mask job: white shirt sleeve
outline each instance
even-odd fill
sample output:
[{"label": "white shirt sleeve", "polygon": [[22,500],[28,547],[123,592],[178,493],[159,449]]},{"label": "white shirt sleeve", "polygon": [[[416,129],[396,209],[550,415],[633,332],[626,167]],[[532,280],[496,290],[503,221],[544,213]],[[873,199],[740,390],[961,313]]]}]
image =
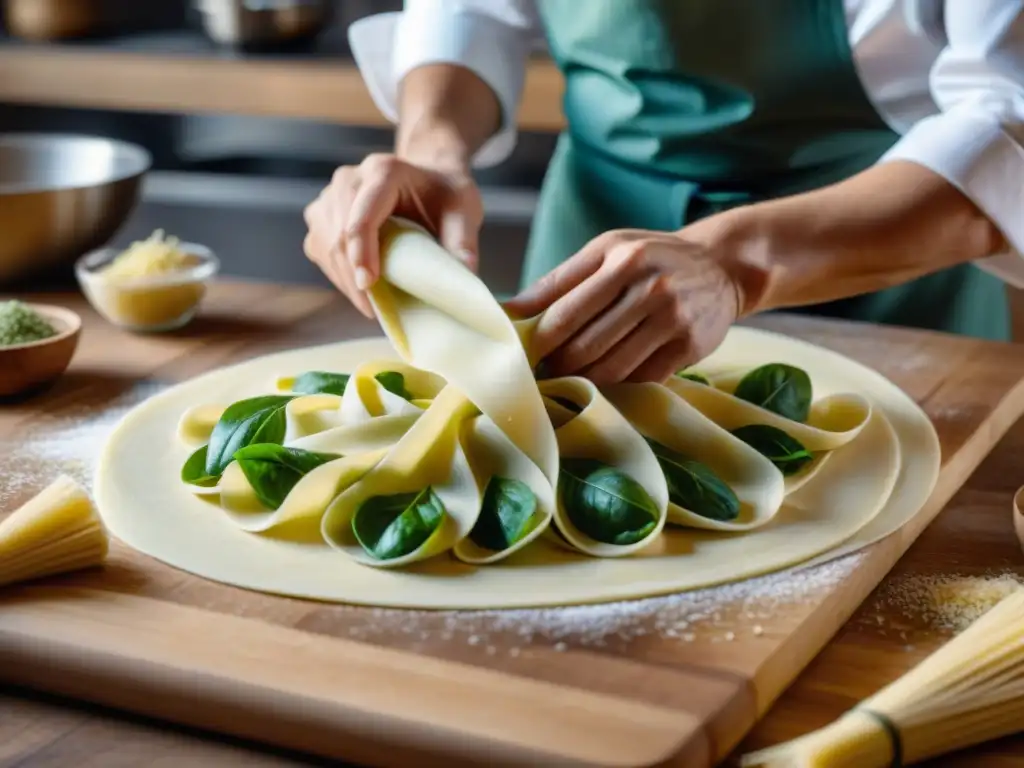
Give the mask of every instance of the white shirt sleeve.
[{"label": "white shirt sleeve", "polygon": [[499,163],[511,153],[517,139],[516,120],[529,55],[539,35],[539,25],[533,0],[405,0],[403,12],[373,15],[359,20],[350,25],[348,36],[354,59],[377,106],[391,122],[398,122],[398,87],[406,74],[419,66],[434,63],[458,64],[472,71],[492,88],[502,108],[502,127],[480,150],[474,159],[474,166],[485,167]]},{"label": "white shirt sleeve", "polygon": [[[944,0],[945,45],[930,69],[929,88],[940,112],[916,122],[881,160],[901,159],[916,162],[945,177],[977,205],[1000,229],[1016,253],[1024,253],[1024,0]],[[1024,262],[1012,271],[1024,275]],[[1015,274],[1010,282],[1019,282]]]}]

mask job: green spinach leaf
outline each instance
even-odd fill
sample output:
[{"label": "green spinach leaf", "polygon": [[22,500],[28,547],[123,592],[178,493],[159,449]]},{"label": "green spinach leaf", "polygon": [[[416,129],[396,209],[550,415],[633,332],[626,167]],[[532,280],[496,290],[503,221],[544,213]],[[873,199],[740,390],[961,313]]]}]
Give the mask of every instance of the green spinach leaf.
[{"label": "green spinach leaf", "polygon": [[684,369],[679,371],[675,375],[678,377],[709,386],[711,385],[711,381],[701,374],[696,372],[688,372]]},{"label": "green spinach leaf", "polygon": [[343,395],[350,378],[350,374],[319,371],[310,371],[302,374],[296,378],[292,387],[292,392],[304,394],[331,394],[339,396]]},{"label": "green spinach leaf", "polygon": [[741,380],[733,393],[736,397],[759,406],[794,421],[805,422],[808,417],[812,400],[812,386],[810,378],[804,370],[786,364],[774,363],[761,366],[749,372]]},{"label": "green spinach leaf", "polygon": [[219,476],[211,476],[206,471],[208,446],[204,445],[189,456],[181,470],[181,479],[187,483],[203,487],[213,487],[219,480]]},{"label": "green spinach leaf", "polygon": [[432,488],[428,487],[418,492],[372,497],[363,502],[356,511],[352,521],[352,529],[356,538],[367,553],[378,560],[396,559],[411,553],[423,545],[440,526],[446,514],[443,504]]},{"label": "green spinach leaf", "polygon": [[[296,378],[292,387],[293,392],[303,394],[318,394],[322,393],[342,396],[350,378],[350,374],[319,371],[310,371],[302,374]],[[405,387],[405,379],[402,373],[391,371],[381,371],[373,377],[388,391],[407,400],[412,400],[413,396]]]},{"label": "green spinach leaf", "polygon": [[379,382],[384,389],[408,401],[413,400],[413,395],[406,389],[404,375],[398,372],[388,371],[384,371],[375,375],[375,379]]},{"label": "green spinach leaf", "polygon": [[797,440],[781,429],[768,425],[751,424],[733,430],[732,434],[769,459],[786,477],[799,472],[814,460],[814,456]]},{"label": "green spinach leaf", "polygon": [[502,551],[516,543],[528,533],[531,521],[537,509],[537,498],[529,486],[516,479],[493,476],[489,481],[484,493],[480,514],[473,528],[469,534],[469,538],[480,547],[495,551]]},{"label": "green spinach leaf", "polygon": [[665,476],[671,501],[678,506],[703,517],[719,521],[728,521],[736,519],[740,512],[740,501],[732,489],[708,467],[658,442],[647,438],[648,443],[654,452]]},{"label": "green spinach leaf", "polygon": [[208,476],[219,477],[239,449],[254,443],[269,443],[282,444],[286,430],[285,406],[295,397],[286,395],[275,395],[252,398],[234,403],[226,409],[212,431],[209,443],[205,469]]},{"label": "green spinach leaf", "polygon": [[563,507],[569,519],[578,530],[596,541],[619,545],[630,545],[645,538],[656,526],[658,515],[657,507],[644,488],[626,473],[597,461],[586,459],[562,459],[560,468],[559,489]]},{"label": "green spinach leaf", "polygon": [[235,453],[234,457],[257,497],[268,509],[278,509],[288,494],[304,475],[323,464],[342,457],[335,454],[317,453],[270,443],[259,443],[246,446]]}]

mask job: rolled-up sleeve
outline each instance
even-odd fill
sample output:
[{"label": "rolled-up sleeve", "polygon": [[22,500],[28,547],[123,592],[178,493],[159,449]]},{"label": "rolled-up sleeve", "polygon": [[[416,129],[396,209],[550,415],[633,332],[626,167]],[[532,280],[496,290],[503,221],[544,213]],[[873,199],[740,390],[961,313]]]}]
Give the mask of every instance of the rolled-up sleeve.
[{"label": "rolled-up sleeve", "polygon": [[[901,159],[916,162],[945,177],[977,205],[999,229],[1017,254],[1024,254],[1024,2],[1020,0],[946,0],[944,7],[945,44],[930,72],[930,90],[941,112],[918,121],[881,160]],[[1015,255],[1016,263],[1003,256],[977,263],[1017,284],[1024,278],[1024,261]]]},{"label": "rolled-up sleeve", "polygon": [[479,150],[473,165],[484,167],[498,164],[511,153],[516,141],[516,116],[525,77],[527,59],[540,33],[533,0],[406,0],[402,12],[373,15],[356,21],[349,28],[349,39],[355,61],[377,106],[390,121],[397,122],[399,85],[406,74],[417,67],[434,63],[458,64],[474,72],[494,91],[502,109],[501,129]]}]

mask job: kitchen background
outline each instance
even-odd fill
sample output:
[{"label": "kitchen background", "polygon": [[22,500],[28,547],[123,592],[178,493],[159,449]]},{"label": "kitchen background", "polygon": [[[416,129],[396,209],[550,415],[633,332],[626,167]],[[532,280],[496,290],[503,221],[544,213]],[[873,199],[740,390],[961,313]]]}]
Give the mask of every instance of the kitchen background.
[{"label": "kitchen background", "polygon": [[[206,244],[219,255],[226,276],[326,285],[328,281],[302,256],[303,208],[319,192],[337,165],[358,163],[367,153],[391,149],[393,132],[374,107],[352,61],[345,30],[362,16],[401,9],[402,0],[0,0],[0,133],[34,131],[94,134],[141,144],[153,154],[153,167],[144,179],[140,203],[111,243],[123,246],[160,228],[182,239]],[[499,167],[478,173],[488,214],[482,237],[482,277],[498,293],[514,291],[539,186],[561,124],[561,78],[540,50],[529,69],[519,120],[522,137],[513,155]],[[70,267],[33,277],[29,284],[0,285],[3,291],[74,284]],[[1024,339],[1024,293],[1011,289],[1016,339]],[[307,32],[286,42],[287,29]]]},{"label": "kitchen background", "polygon": [[[401,0],[13,0],[0,0],[4,6],[0,56],[0,132],[46,131],[101,135],[140,144],[153,154],[153,167],[144,179],[141,202],[113,241],[123,246],[160,228],[184,240],[205,243],[221,257],[224,275],[328,285],[302,254],[303,207],[315,197],[337,165],[358,163],[367,153],[391,149],[393,132],[370,106],[350,57],[346,35],[348,24],[362,16],[401,8]],[[500,167],[479,174],[488,214],[482,241],[483,277],[497,291],[514,291],[538,187],[553,146],[554,130],[526,130],[513,157]],[[292,43],[281,40],[284,30],[296,20],[309,24],[309,34]],[[557,127],[561,109],[555,94],[538,123]],[[32,287],[43,281],[72,285],[70,270],[33,278]]]}]

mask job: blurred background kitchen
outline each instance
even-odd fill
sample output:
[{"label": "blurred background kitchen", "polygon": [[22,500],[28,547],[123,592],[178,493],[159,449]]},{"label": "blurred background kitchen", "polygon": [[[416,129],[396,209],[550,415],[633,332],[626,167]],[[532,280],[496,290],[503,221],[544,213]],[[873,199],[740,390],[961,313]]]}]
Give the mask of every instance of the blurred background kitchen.
[{"label": "blurred background kitchen", "polygon": [[[206,244],[220,257],[224,276],[323,285],[329,284],[302,255],[303,207],[312,200],[338,165],[359,162],[367,153],[391,149],[393,131],[376,109],[352,61],[345,34],[349,24],[362,16],[401,9],[401,0],[0,0],[0,292],[74,285],[72,265],[77,255],[104,242],[83,242],[83,229],[92,226],[100,240],[122,247],[160,228],[182,240]],[[482,241],[482,276],[495,292],[514,292],[539,185],[561,124],[561,77],[539,49],[529,71],[519,117],[521,137],[514,154],[500,166],[479,173],[487,215]],[[144,146],[153,161],[137,181],[86,199],[50,201],[51,217],[44,233],[27,231],[27,222],[39,222],[35,207],[16,204],[10,193],[33,175],[66,186],[67,178],[112,161],[91,151],[26,153],[23,145],[4,146],[5,136],[37,132],[87,134]],[[1024,339],[1024,300],[1013,290],[1015,336]],[[40,236],[55,241],[40,247]],[[137,162],[122,156],[114,162]]]},{"label": "blurred background kitchen", "polygon": [[[0,0],[4,10],[0,35],[0,136],[27,133],[70,133],[106,137],[143,146],[152,156],[152,166],[139,178],[137,203],[126,218],[116,216],[111,244],[124,246],[160,228],[184,240],[206,244],[221,258],[223,276],[329,285],[302,254],[303,207],[314,198],[337,165],[359,162],[369,152],[390,150],[393,132],[373,105],[350,57],[345,31],[360,16],[400,9],[402,0]],[[488,215],[482,245],[484,279],[497,291],[514,291],[537,191],[561,121],[559,76],[539,51],[528,81],[521,117],[524,133],[515,154],[501,166],[479,174]],[[0,221],[9,260],[25,216],[9,195],[11,183],[39,173],[57,179],[104,161],[87,151],[25,159],[23,146],[5,149],[0,138]],[[0,291],[75,285],[71,267],[78,251],[40,268],[37,258],[0,276]],[[87,216],[89,203],[68,202],[68,215]],[[122,184],[121,198],[134,199],[134,186]]]}]

